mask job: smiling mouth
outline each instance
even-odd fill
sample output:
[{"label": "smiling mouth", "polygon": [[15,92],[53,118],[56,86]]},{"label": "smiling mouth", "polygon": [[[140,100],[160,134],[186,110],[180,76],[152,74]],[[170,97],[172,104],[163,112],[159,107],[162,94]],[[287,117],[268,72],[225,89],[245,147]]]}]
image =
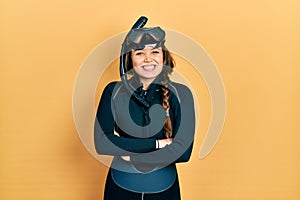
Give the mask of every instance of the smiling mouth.
[{"label": "smiling mouth", "polygon": [[146,65],[141,67],[146,71],[149,71],[150,72],[154,70],[156,66],[154,65]]}]

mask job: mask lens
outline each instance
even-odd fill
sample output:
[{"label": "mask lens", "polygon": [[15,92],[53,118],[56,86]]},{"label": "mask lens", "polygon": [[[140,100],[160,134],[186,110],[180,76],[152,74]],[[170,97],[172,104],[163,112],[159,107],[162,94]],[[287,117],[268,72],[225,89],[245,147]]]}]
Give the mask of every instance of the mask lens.
[{"label": "mask lens", "polygon": [[160,43],[163,39],[164,41],[165,33],[160,27],[155,27],[153,28],[146,28],[134,29],[129,33],[128,38],[130,43],[139,44],[142,42],[142,43],[146,43],[140,45],[145,45],[147,42],[152,43]]}]

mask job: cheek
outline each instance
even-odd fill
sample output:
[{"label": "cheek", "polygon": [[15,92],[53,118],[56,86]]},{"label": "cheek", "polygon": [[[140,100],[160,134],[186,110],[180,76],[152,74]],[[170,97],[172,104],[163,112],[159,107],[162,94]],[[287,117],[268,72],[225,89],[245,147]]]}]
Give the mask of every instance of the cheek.
[{"label": "cheek", "polygon": [[132,65],[134,66],[138,66],[142,61],[142,59],[141,58],[133,57],[132,58]]},{"label": "cheek", "polygon": [[160,63],[158,64],[163,64],[163,57],[161,56],[157,56],[152,59],[155,60],[155,62]]},{"label": "cheek", "polygon": [[158,57],[158,62],[161,66],[162,65],[164,64],[164,57],[162,52]]},{"label": "cheek", "polygon": [[164,61],[162,53],[158,58],[158,62],[161,64],[163,64]]},{"label": "cheek", "polygon": [[158,74],[162,72],[163,68],[163,65],[162,64],[158,66],[160,67],[158,67],[156,72],[158,73]]}]

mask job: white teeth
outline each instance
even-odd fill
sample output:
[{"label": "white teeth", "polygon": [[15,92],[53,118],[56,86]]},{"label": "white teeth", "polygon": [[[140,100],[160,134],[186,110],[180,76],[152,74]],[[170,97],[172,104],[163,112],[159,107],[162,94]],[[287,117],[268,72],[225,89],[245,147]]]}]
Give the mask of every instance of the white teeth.
[{"label": "white teeth", "polygon": [[148,71],[150,71],[154,69],[156,67],[153,65],[146,65],[148,66],[143,66],[144,69]]}]

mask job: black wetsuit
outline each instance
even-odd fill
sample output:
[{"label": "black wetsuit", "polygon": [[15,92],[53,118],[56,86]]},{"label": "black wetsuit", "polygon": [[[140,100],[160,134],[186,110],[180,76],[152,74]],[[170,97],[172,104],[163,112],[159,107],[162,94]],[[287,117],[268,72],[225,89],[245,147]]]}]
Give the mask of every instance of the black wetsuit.
[{"label": "black wetsuit", "polygon": [[[170,92],[170,109],[169,113],[171,118],[173,130],[173,139],[172,144],[158,150],[156,148],[156,140],[165,138],[163,131],[163,127],[165,116],[165,112],[161,106],[156,106],[162,104],[161,87],[156,79],[146,91],[139,87],[136,82],[130,83],[136,88],[136,92],[150,103],[150,109],[145,107],[129,94],[121,82],[113,82],[107,85],[102,94],[99,104],[95,124],[94,139],[96,151],[100,154],[114,155],[116,159],[112,163],[117,163],[110,168],[106,181],[104,196],[104,200],[113,200],[124,199],[128,200],[141,199],[160,199],[176,200],[180,199],[180,191],[178,181],[178,177],[175,163],[186,162],[189,160],[192,150],[195,128],[195,118],[193,97],[191,91],[184,85],[178,83],[170,82],[169,86]],[[125,184],[121,177],[121,181],[118,180],[119,172],[122,171],[125,165]],[[130,155],[130,163],[123,161],[119,156]],[[128,176],[132,169],[139,173]],[[162,173],[156,173],[156,169],[162,170]],[[126,171],[128,166],[133,167]],[[117,173],[115,178],[112,172]],[[168,182],[167,178],[172,179]],[[116,131],[118,135],[114,134]]]}]

